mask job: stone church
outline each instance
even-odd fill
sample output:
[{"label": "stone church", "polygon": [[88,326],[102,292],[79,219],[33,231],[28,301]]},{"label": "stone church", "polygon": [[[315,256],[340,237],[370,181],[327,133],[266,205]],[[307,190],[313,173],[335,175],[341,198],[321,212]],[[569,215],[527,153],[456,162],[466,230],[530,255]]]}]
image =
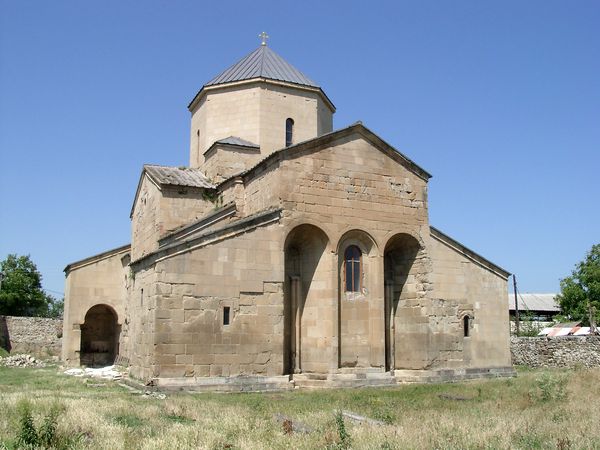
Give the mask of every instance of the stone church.
[{"label": "stone church", "polygon": [[506,297],[508,272],[429,224],[427,193],[430,174],[359,122],[333,131],[334,104],[321,87],[268,47],[264,40],[261,46],[202,86],[188,106],[191,116],[189,167],[143,166],[131,210],[132,243],[67,265],[62,357],[67,365],[108,365],[116,360],[129,366],[131,377],[164,388],[232,390],[374,385],[512,375]]}]

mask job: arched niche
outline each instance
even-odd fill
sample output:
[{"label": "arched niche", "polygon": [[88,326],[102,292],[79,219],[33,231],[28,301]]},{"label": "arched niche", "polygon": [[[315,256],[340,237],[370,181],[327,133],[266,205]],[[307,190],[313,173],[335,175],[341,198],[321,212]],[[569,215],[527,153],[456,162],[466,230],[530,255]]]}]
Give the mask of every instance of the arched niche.
[{"label": "arched niche", "polygon": [[331,268],[327,258],[329,241],[324,231],[312,224],[301,224],[290,231],[285,242],[284,323],[284,375],[303,372],[318,372],[327,370],[329,360],[322,348],[323,341],[331,334],[327,324],[331,319]]},{"label": "arched niche", "polygon": [[416,238],[408,234],[400,233],[393,236],[387,241],[384,251],[385,325],[386,370],[405,367],[405,362],[410,354],[416,352],[414,346],[427,345],[420,342],[420,336],[425,336],[417,328],[421,326],[413,312],[422,310],[419,303],[418,285],[420,276],[424,273],[423,260],[419,258],[422,248]]},{"label": "arched niche", "polygon": [[[382,324],[372,320],[376,315],[376,310],[383,307],[380,300],[378,305],[376,292],[379,268],[378,247],[370,234],[362,230],[354,229],[345,233],[341,236],[337,246],[337,267],[338,279],[337,283],[338,297],[338,366],[343,368],[362,367],[369,367],[377,364],[377,347],[382,345],[376,341],[377,328],[382,328]],[[352,276],[352,281],[348,280],[348,276]]]}]

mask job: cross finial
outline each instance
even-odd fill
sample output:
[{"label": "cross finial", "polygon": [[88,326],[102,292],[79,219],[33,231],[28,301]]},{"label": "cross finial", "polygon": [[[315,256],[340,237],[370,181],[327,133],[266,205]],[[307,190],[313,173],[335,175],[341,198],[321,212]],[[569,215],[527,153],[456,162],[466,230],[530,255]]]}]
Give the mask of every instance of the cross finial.
[{"label": "cross finial", "polygon": [[269,37],[265,31],[263,31],[258,35],[262,40],[261,44],[262,46],[266,46],[267,44],[267,42],[266,42]]}]

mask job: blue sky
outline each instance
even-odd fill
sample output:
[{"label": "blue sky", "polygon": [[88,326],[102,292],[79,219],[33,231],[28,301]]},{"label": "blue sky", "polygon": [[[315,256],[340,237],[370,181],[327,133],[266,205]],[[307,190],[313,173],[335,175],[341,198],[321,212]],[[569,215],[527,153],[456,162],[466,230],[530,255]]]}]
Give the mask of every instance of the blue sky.
[{"label": "blue sky", "polygon": [[432,174],[429,190],[430,223],[517,276],[521,292],[553,292],[600,236],[600,1],[515,1],[389,2],[285,1],[235,2],[167,1],[0,1],[0,259],[9,253],[30,254],[43,274],[44,287],[55,294],[64,292],[64,267],[68,263],[130,242],[129,213],[142,164],[188,165],[189,102],[204,83],[259,46],[258,32],[268,31],[270,47],[322,86],[337,108],[333,128],[340,128],[359,120]]}]

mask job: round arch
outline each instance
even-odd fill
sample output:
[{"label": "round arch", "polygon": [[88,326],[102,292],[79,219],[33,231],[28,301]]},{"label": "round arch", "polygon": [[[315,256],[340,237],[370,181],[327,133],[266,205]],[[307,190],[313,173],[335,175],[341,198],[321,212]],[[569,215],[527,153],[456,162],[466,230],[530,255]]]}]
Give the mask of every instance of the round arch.
[{"label": "round arch", "polygon": [[[319,349],[328,334],[326,327],[319,326],[323,316],[324,307],[331,298],[330,286],[331,266],[331,245],[328,235],[322,228],[311,223],[302,223],[292,228],[284,240],[284,336],[283,343],[284,363],[283,374],[291,374],[306,371],[319,371],[327,362],[327,354]],[[308,334],[309,328],[318,330]]]},{"label": "round arch", "polygon": [[384,288],[385,310],[385,362],[386,370],[393,370],[401,367],[410,356],[412,350],[403,337],[403,330],[411,326],[411,321],[415,319],[409,313],[423,288],[418,285],[420,277],[418,275],[424,272],[424,265],[421,257],[423,248],[418,239],[410,233],[401,232],[390,236],[385,243],[384,252]]},{"label": "round arch", "polygon": [[304,219],[302,220],[295,220],[289,223],[286,227],[286,232],[282,233],[283,239],[281,242],[281,247],[285,250],[289,244],[298,233],[311,228],[323,234],[327,242],[327,249],[330,250],[333,241],[331,232],[324,224],[308,219]]},{"label": "round arch", "polygon": [[357,245],[361,250],[364,255],[375,256],[379,254],[379,246],[377,242],[370,233],[360,229],[353,228],[346,231],[338,238],[336,249],[336,254],[341,254],[347,245]]},{"label": "round arch", "polygon": [[80,364],[91,367],[100,367],[114,364],[119,348],[120,326],[118,323],[118,316],[115,310],[111,306],[104,304],[98,304],[91,307],[86,313],[81,329],[80,354]]}]

